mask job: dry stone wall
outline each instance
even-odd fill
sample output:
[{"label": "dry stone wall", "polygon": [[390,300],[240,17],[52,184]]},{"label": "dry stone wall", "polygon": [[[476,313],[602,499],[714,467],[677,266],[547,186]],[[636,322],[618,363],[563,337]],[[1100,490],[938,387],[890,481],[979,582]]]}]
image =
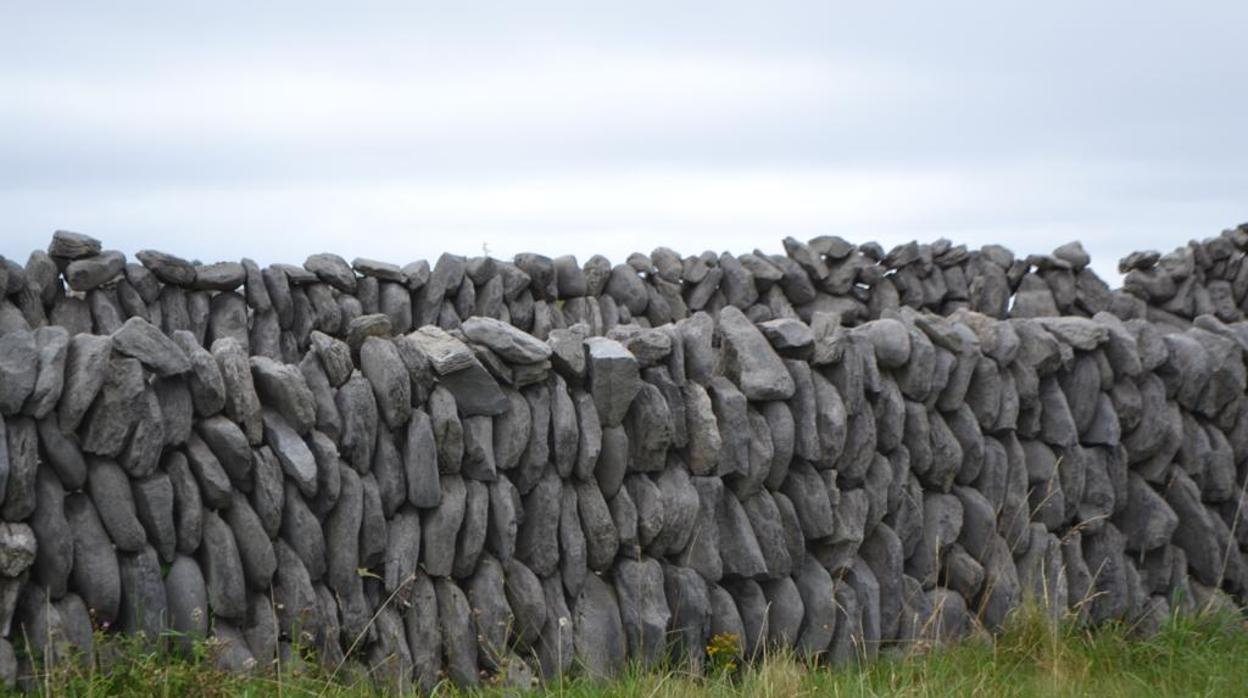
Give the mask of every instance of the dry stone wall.
[{"label": "dry stone wall", "polygon": [[995,630],[1027,599],[1094,624],[1120,619],[1148,631],[1169,613],[1240,604],[1248,587],[1245,463],[1248,453],[1247,227],[1163,256],[1142,252],[1122,260],[1127,282],[1116,291],[1096,277],[1078,243],[1022,260],[1003,248],[910,243],[889,251],[827,237],[784,241],[785,255],[631,255],[624,265],[522,254],[511,262],[444,255],[432,266],[313,255],[301,266],[193,262],[147,250],[134,262],[85,235],[58,231],[48,249],[0,266],[0,673],[9,681],[38,661],[75,661],[91,655],[93,628],[130,633],[180,649],[211,636],[218,663],[242,671],[308,660],[365,670],[384,686],[472,685],[489,676],[517,683],[574,670],[609,677],[629,661],[702,663],[710,637],[733,634],[747,657],[780,645],[834,664],[868,658],[889,647]]}]

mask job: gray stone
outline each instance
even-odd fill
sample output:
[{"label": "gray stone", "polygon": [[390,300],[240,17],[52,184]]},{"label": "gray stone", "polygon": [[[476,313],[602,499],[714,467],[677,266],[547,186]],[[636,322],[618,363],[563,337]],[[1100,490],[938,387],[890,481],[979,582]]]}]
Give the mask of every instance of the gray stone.
[{"label": "gray stone", "polygon": [[367,472],[371,466],[376,437],[378,418],[378,410],[370,383],[358,372],[354,372],[349,380],[340,387],[335,399],[337,408],[343,420],[343,430],[339,445],[342,453],[351,464],[360,472]]},{"label": "gray stone", "polygon": [[306,434],[313,426],[318,424],[318,402],[299,367],[288,364],[283,364],[263,356],[252,356],[250,362],[253,384],[263,405],[280,413],[298,434]]},{"label": "gray stone", "polygon": [[249,361],[246,353],[238,342],[228,337],[214,342],[211,351],[217,362],[225,389],[226,398],[225,411],[230,418],[242,426],[251,444],[259,444],[263,431],[260,400],[255,390]]},{"label": "gray stone", "polygon": [[320,522],[307,505],[293,483],[287,483],[285,487],[285,496],[282,514],[281,537],[297,554],[312,581],[319,580],[326,572],[326,550],[323,530]]},{"label": "gray stone", "polygon": [[49,255],[66,259],[79,259],[99,254],[101,250],[101,244],[99,240],[91,236],[75,232],[63,230],[56,230],[47,250]]},{"label": "gray stone", "polygon": [[143,394],[146,386],[141,365],[137,360],[115,358],[110,361],[106,377],[98,398],[88,412],[82,442],[82,449],[86,452],[104,456],[115,456],[121,453],[131,428],[140,415],[143,402],[140,398]]},{"label": "gray stone", "polygon": [[493,376],[475,359],[466,369],[443,375],[440,380],[440,384],[453,394],[460,413],[465,416],[486,415],[492,416],[503,413],[509,406],[509,400]]},{"label": "gray stone", "polygon": [[215,512],[205,511],[203,521],[203,541],[200,553],[200,560],[207,586],[209,605],[215,615],[224,618],[242,620],[247,612],[245,577],[236,540],[230,528]]},{"label": "gray stone", "polygon": [[853,334],[866,337],[872,345],[878,363],[885,368],[895,369],[904,366],[910,358],[910,334],[906,326],[896,319],[885,318],[867,322],[854,329]]},{"label": "gray stone", "polygon": [[193,649],[195,642],[206,638],[209,627],[209,604],[207,587],[198,563],[191,557],[180,555],[173,561],[164,580],[164,584],[169,616],[168,620],[169,628],[176,634],[174,641],[181,651],[189,654]]},{"label": "gray stone", "polygon": [[441,627],[441,637],[446,659],[446,674],[457,686],[469,688],[479,684],[478,667],[478,645],[472,620],[472,609],[464,593],[451,580],[439,579],[435,581],[438,620]]},{"label": "gray stone", "polygon": [[506,390],[509,403],[509,409],[494,418],[492,428],[493,442],[492,446],[494,460],[499,470],[511,470],[519,465],[529,441],[532,425],[532,417],[528,403],[520,392],[513,390]]},{"label": "gray stone", "polygon": [[179,286],[191,286],[195,281],[196,273],[195,268],[191,263],[177,256],[153,250],[140,250],[136,255],[142,265],[162,282]]},{"label": "gray stone", "polygon": [[836,623],[836,606],[833,594],[827,593],[833,589],[832,579],[827,570],[812,557],[808,557],[796,570],[793,579],[801,598],[804,611],[802,622],[793,648],[805,656],[815,657],[823,653],[832,641]]},{"label": "gray stone", "polygon": [[706,475],[714,473],[718,466],[722,444],[721,435],[710,397],[702,385],[689,381],[681,388],[684,401],[688,445],[685,453],[690,472],[696,475]]},{"label": "gray stone", "polygon": [[0,515],[4,520],[17,521],[27,519],[35,509],[35,480],[40,459],[38,446],[39,440],[36,423],[28,418],[14,418],[6,425],[0,419],[0,437],[4,437],[5,448],[0,450],[0,489],[4,495],[4,503]]},{"label": "gray stone", "polygon": [[764,490],[757,493],[742,502],[742,506],[758,548],[764,560],[766,573],[769,578],[776,578],[790,574],[793,568],[793,562],[789,552],[784,523],[775,499],[769,492]]},{"label": "gray stone", "polygon": [[335,401],[335,393],[319,361],[309,351],[299,364],[299,369],[310,392],[315,406],[315,423],[318,430],[335,439],[341,437],[342,427],[342,419]]},{"label": "gray stone", "polygon": [[409,374],[394,343],[388,340],[371,337],[365,341],[360,350],[360,367],[363,374],[372,386],[380,414],[392,429],[397,429],[406,424],[411,415],[412,404],[411,385]]},{"label": "gray stone", "polygon": [[489,499],[488,487],[485,483],[474,480],[464,480],[465,490],[464,512],[457,537],[451,575],[459,580],[471,576],[481,555],[488,532],[489,521],[488,517]]},{"label": "gray stone", "polygon": [[252,459],[252,451],[245,435],[238,425],[221,415],[217,415],[200,421],[196,433],[209,448],[231,480],[236,483],[247,483],[251,481]]},{"label": "gray stone", "polygon": [[591,480],[576,483],[577,501],[581,527],[585,535],[588,565],[592,570],[603,571],[610,567],[615,558],[619,545],[619,538],[611,512],[596,483]]},{"label": "gray stone", "polygon": [[107,377],[112,344],[110,337],[82,334],[77,334],[70,341],[67,356],[64,385],[58,409],[58,415],[61,429],[67,432],[76,431]]},{"label": "gray stone", "polygon": [[795,461],[791,466],[782,491],[792,503],[801,524],[801,528],[806,538],[813,539],[826,537],[833,533],[835,524],[827,489],[822,478],[809,464],[802,461]]},{"label": "gray stone", "polygon": [[196,274],[192,287],[202,291],[214,290],[219,291],[231,291],[242,285],[246,277],[245,271],[240,263],[236,262],[223,261],[204,265],[195,265]]},{"label": "gray stone", "polygon": [[[34,333],[37,355],[37,372],[30,394],[26,399],[24,412],[37,419],[43,419],[55,408],[63,389],[69,339],[69,334],[64,328],[52,325],[38,328]],[[24,375],[9,375],[7,366],[12,367],[12,359],[6,350],[4,358],[0,358],[0,381],[7,383],[13,381],[14,396],[3,399],[7,405],[21,389],[20,382],[28,378]],[[19,367],[25,360],[16,356]],[[24,350],[18,349],[19,355]]]},{"label": "gray stone", "polygon": [[121,586],[121,603],[119,613],[119,628],[133,635],[143,633],[148,644],[155,644],[166,629],[168,616],[166,595],[157,553],[148,545],[136,553],[120,553],[118,557]]},{"label": "gray stone", "polygon": [[175,519],[175,527],[177,535],[177,548],[180,553],[192,554],[198,549],[202,536],[202,516],[203,508],[198,486],[192,473],[186,457],[181,452],[171,451],[162,459],[162,468],[169,476],[174,489]]},{"label": "gray stone", "polygon": [[156,400],[156,412],[152,412],[151,404],[143,420],[151,420],[157,413],[161,418],[164,436],[163,446],[178,446],[185,442],[191,433],[194,417],[194,398],[186,379],[182,377],[154,379],[151,384]]},{"label": "gray stone", "polygon": [[329,253],[317,253],[309,256],[304,263],[304,268],[313,273],[322,281],[332,286],[343,293],[352,294],[356,292],[357,282],[354,272],[343,258],[335,254]]},{"label": "gray stone", "polygon": [[441,494],[438,479],[437,447],[431,422],[428,415],[420,410],[415,410],[408,426],[403,456],[408,502],[419,508],[429,508],[439,505]]},{"label": "gray stone", "polygon": [[794,394],[795,387],[792,379],[779,357],[765,338],[743,313],[729,305],[720,312],[719,327],[722,336],[721,361],[727,376],[739,386],[747,398],[754,400],[781,400],[790,398]]},{"label": "gray stone", "polygon": [[75,259],[65,268],[64,275],[68,286],[75,291],[86,292],[101,286],[111,281],[123,273],[125,266],[125,257],[121,252],[114,250],[107,250],[97,255]]},{"label": "gray stone", "polygon": [[746,512],[735,495],[725,490],[716,510],[715,516],[718,528],[718,545],[725,575],[751,578],[764,576],[767,571],[767,566]]},{"label": "gray stone", "polygon": [[135,553],[141,551],[146,542],[146,534],[137,517],[129,481],[126,475],[116,463],[96,458],[89,465],[88,492],[113,542],[119,550]]},{"label": "gray stone", "polygon": [[666,631],[672,616],[664,594],[664,577],[662,568],[658,562],[651,558],[644,558],[639,561],[622,559],[616,564],[614,572],[614,585],[630,658],[644,665],[651,665],[661,660],[667,647]]},{"label": "gray stone", "polygon": [[535,573],[543,577],[553,573],[559,562],[559,547],[558,534],[562,483],[553,471],[548,471],[524,497],[524,517],[518,534],[516,555]]},{"label": "gray stone", "polygon": [[634,397],[642,387],[637,361],[619,342],[601,337],[591,337],[585,340],[585,350],[587,359],[589,389],[597,408],[601,425],[605,428],[617,426],[621,424]]},{"label": "gray stone", "polygon": [[146,532],[148,539],[164,562],[171,562],[174,558],[177,547],[177,537],[174,516],[175,501],[173,484],[168,474],[161,472],[145,479],[133,481],[131,485],[136,515]]},{"label": "gray stone", "polygon": [[33,581],[46,589],[52,598],[58,599],[66,595],[73,558],[73,540],[70,527],[64,512],[65,491],[55,473],[49,468],[39,468],[35,486],[36,506],[30,520],[30,526],[35,536],[37,552],[33,567]]},{"label": "gray stone", "polygon": [[189,332],[183,330],[172,333],[172,338],[183,350],[189,359],[190,371],[187,375],[187,385],[190,390],[195,413],[200,416],[211,416],[221,411],[226,405],[226,387],[219,367],[214,356],[201,346]]},{"label": "gray stone", "polygon": [[235,492],[231,506],[223,511],[223,517],[233,532],[245,578],[250,588],[260,591],[267,590],[271,584],[277,563],[272,544],[260,519],[242,494]]},{"label": "gray stone", "polygon": [[232,487],[228,475],[214,454],[199,436],[193,435],[188,441],[185,448],[186,459],[197,483],[204,503],[210,507],[220,509],[228,506]]},{"label": "gray stone", "polygon": [[310,336],[311,345],[317,356],[332,386],[337,387],[346,382],[354,369],[350,347],[344,342],[319,331],[313,331]]},{"label": "gray stone", "polygon": [[441,624],[438,618],[438,603],[434,584],[424,573],[417,572],[411,584],[410,604],[404,612],[404,623],[414,671],[414,681],[422,691],[431,692],[440,680],[442,652]]},{"label": "gray stone", "polygon": [[620,614],[615,591],[594,574],[586,578],[581,592],[573,606],[574,643],[577,657],[587,675],[597,680],[613,677],[622,670],[627,656],[627,640]]},{"label": "gray stone", "polygon": [[422,522],[424,568],[431,576],[440,577],[450,576],[455,559],[457,535],[464,519],[467,493],[463,480],[457,475],[445,475],[441,477],[440,489],[442,494],[440,503],[434,508],[425,513]]},{"label": "gray stone", "polygon": [[759,323],[758,327],[776,351],[787,356],[804,356],[812,350],[814,343],[814,335],[809,326],[794,318],[779,318]]},{"label": "gray stone", "polygon": [[116,620],[121,600],[121,581],[119,575],[117,555],[112,546],[112,542],[89,498],[81,493],[72,493],[65,500],[65,514],[72,537],[72,582],[74,587],[83,597],[89,609],[99,622],[111,623]]},{"label": "gray stone", "polygon": [[666,401],[658,388],[651,383],[643,383],[632,402],[626,417],[625,428],[629,435],[630,457],[629,469],[635,471],[657,471],[664,467],[666,460],[666,453],[672,441],[672,417]]},{"label": "gray stone", "polygon": [[275,538],[280,530],[284,495],[283,488],[284,477],[280,463],[268,446],[255,450],[252,489],[250,501],[269,538]]},{"label": "gray stone", "polygon": [[501,478],[489,484],[489,497],[487,529],[485,534],[488,547],[500,560],[507,561],[515,553],[519,522],[522,515],[522,506],[520,494],[507,478]]},{"label": "gray stone", "polygon": [[485,345],[504,359],[511,362],[524,364],[540,362],[551,357],[551,347],[547,344],[505,322],[492,318],[479,316],[466,319],[461,326],[463,333],[472,341]]}]

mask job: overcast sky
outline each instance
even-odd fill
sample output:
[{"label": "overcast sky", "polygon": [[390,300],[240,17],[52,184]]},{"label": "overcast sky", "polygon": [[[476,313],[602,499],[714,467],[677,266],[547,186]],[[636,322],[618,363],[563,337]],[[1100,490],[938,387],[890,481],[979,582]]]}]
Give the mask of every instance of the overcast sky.
[{"label": "overcast sky", "polygon": [[1104,275],[1127,250],[1166,250],[1248,220],[1248,2],[775,2],[538,2],[396,3],[246,2],[176,3],[0,2],[0,253],[21,260],[60,227],[92,234],[128,254],[149,246],[192,258],[298,262],[316,250],[403,262],[447,251],[508,257],[519,251],[613,258],[665,244],[681,252],[778,250],[781,237],[829,234],[885,244],[945,237],[971,245],[1000,242],[1020,253],[1043,252],[1070,239],[1082,240]]}]

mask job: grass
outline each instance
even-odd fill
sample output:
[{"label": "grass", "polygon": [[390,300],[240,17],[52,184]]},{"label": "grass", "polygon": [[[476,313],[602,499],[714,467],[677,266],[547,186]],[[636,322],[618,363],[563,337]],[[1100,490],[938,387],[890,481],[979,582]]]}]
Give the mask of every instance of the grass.
[{"label": "grass", "polygon": [[[1071,624],[1052,624],[1042,612],[1017,612],[1002,634],[991,640],[971,640],[949,647],[894,652],[864,666],[833,668],[813,666],[787,654],[703,677],[672,670],[631,668],[611,683],[597,684],[584,678],[569,678],[531,693],[574,697],[753,696],[783,698],[794,696],[1219,696],[1248,695],[1248,631],[1242,619],[1228,614],[1170,618],[1156,635],[1144,639],[1117,625],[1091,631]],[[117,695],[294,697],[298,696],[365,697],[395,694],[378,690],[360,670],[340,672],[333,678],[316,668],[297,675],[243,676],[214,669],[207,649],[187,659],[149,651],[136,643],[115,636],[98,640],[117,658],[108,669],[61,665],[32,680],[28,688],[39,695],[94,696]],[[513,696],[521,693],[496,686],[465,692],[442,683],[434,695]]]}]

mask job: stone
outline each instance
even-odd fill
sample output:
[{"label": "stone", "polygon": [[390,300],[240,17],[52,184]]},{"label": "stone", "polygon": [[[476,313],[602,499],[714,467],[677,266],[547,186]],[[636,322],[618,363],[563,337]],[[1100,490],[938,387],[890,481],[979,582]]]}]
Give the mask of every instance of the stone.
[{"label": "stone", "polygon": [[118,559],[122,593],[118,625],[121,630],[133,635],[142,634],[149,645],[154,645],[161,637],[167,626],[168,611],[166,594],[157,553],[149,546],[145,546],[140,552],[118,554]]},{"label": "stone", "polygon": [[516,555],[536,574],[543,576],[551,574],[559,564],[559,551],[558,530],[559,526],[561,481],[553,471],[548,471],[523,498],[523,507],[525,514],[518,533]]},{"label": "stone", "polygon": [[715,517],[718,529],[718,543],[724,574],[748,578],[763,577],[767,571],[767,565],[746,512],[735,495],[725,490],[715,513]]},{"label": "stone", "polygon": [[443,375],[440,380],[440,385],[454,395],[457,406],[463,416],[487,415],[492,416],[502,413],[509,407],[509,400],[493,376],[475,358],[469,367],[459,371]]},{"label": "stone", "polygon": [[111,281],[123,273],[125,266],[125,257],[120,251],[108,250],[97,255],[75,259],[65,268],[64,275],[68,286],[75,291],[86,292],[101,286]]},{"label": "stone", "polygon": [[465,595],[455,583],[445,579],[439,579],[435,581],[438,616],[441,628],[441,636],[446,659],[446,674],[457,686],[469,688],[479,684],[478,667],[478,645],[474,626],[472,622],[472,608]]},{"label": "stone", "polygon": [[411,415],[412,403],[411,384],[407,369],[394,342],[370,336],[360,348],[360,367],[363,374],[372,386],[379,412],[391,429],[397,429],[406,424]]},{"label": "stone", "polygon": [[242,265],[238,262],[221,261],[205,265],[195,265],[195,279],[191,287],[203,291],[213,290],[220,291],[232,291],[244,283],[246,275]]},{"label": "stone", "polygon": [[814,344],[814,334],[809,326],[793,318],[778,318],[760,323],[757,326],[775,350],[783,355],[802,355],[808,350],[812,349]]},{"label": "stone", "polygon": [[202,515],[203,509],[199,489],[185,455],[178,451],[171,451],[164,456],[161,467],[169,476],[174,489],[175,525],[178,551],[189,554],[198,550],[202,536]]},{"label": "stone", "polygon": [[258,591],[264,591],[270,587],[277,564],[272,544],[260,519],[251,507],[244,495],[235,491],[231,506],[223,511],[223,518],[233,532],[244,574],[249,587]]},{"label": "stone", "polygon": [[58,408],[58,415],[61,429],[67,432],[76,431],[102,386],[109,373],[107,369],[112,348],[111,337],[79,334],[71,338],[67,353],[64,384]]},{"label": "stone", "polygon": [[664,467],[666,460],[666,452],[672,441],[672,416],[666,401],[658,387],[650,383],[642,383],[641,387],[628,410],[624,426],[629,434],[630,457],[629,468],[636,471],[657,471]]},{"label": "stone", "polygon": [[[24,413],[41,420],[55,408],[63,390],[69,339],[69,334],[64,328],[54,325],[39,327],[34,333],[37,356],[37,373],[30,393],[25,402]],[[6,382],[10,380],[16,381],[14,393],[21,392],[20,383],[26,376],[8,375],[6,367],[10,362],[6,352],[5,358],[0,358],[0,379]],[[15,395],[2,399],[7,403],[16,399]],[[23,359],[18,359],[17,364],[22,364]]]},{"label": "stone", "polygon": [[804,612],[801,625],[794,643],[794,649],[799,653],[806,656],[817,656],[824,652],[832,640],[836,624],[836,605],[833,595],[828,593],[833,589],[833,580],[825,568],[812,557],[807,558],[796,570],[793,579],[801,598]]},{"label": "stone", "polygon": [[910,335],[906,326],[897,319],[885,318],[864,323],[853,330],[853,334],[866,337],[873,347],[877,362],[883,367],[893,369],[903,367],[910,358]]},{"label": "stone", "polygon": [[224,618],[239,620],[244,618],[247,611],[245,577],[237,544],[230,527],[213,511],[205,511],[203,519],[203,540],[200,556],[208,593],[209,605],[214,615]]},{"label": "stone", "polygon": [[455,559],[457,535],[465,516],[467,490],[462,479],[456,475],[442,475],[441,480],[441,501],[436,507],[425,513],[422,521],[424,569],[432,576],[441,577],[450,576]]},{"label": "stone", "polygon": [[463,579],[471,576],[484,549],[484,545],[488,532],[489,520],[488,516],[489,500],[488,486],[484,483],[476,480],[464,479],[465,495],[464,513],[457,538],[451,576],[457,579]]},{"label": "stone", "polygon": [[580,594],[573,605],[573,628],[576,656],[586,674],[596,680],[608,679],[616,675],[623,669],[627,654],[628,646],[615,591],[596,575],[590,575],[585,581]]},{"label": "stone", "polygon": [[65,517],[65,489],[51,468],[40,468],[35,480],[35,511],[30,518],[30,527],[35,534],[36,548],[35,562],[31,577],[40,586],[45,588],[52,598],[64,598],[70,579],[70,569],[74,563],[74,544],[69,523]]},{"label": "stone", "polygon": [[464,334],[470,340],[487,346],[506,361],[523,364],[538,363],[551,357],[552,351],[549,345],[518,329],[509,324],[493,318],[480,316],[466,319],[460,327]]},{"label": "stone", "polygon": [[110,362],[108,372],[98,398],[86,415],[85,432],[82,439],[82,448],[84,452],[111,457],[120,454],[124,447],[131,428],[140,415],[143,402],[140,398],[143,394],[146,386],[141,365],[137,360],[113,358]]},{"label": "stone", "polygon": [[687,435],[686,459],[691,473],[695,475],[708,475],[716,472],[722,447],[721,434],[711,398],[703,386],[694,382],[688,382],[681,389],[684,405]]},{"label": "stone", "polygon": [[331,253],[321,253],[311,255],[305,260],[304,268],[313,273],[322,281],[332,286],[343,293],[352,294],[356,292],[357,282],[355,275],[352,269],[342,257]]},{"label": "stone", "polygon": [[101,459],[93,459],[89,466],[88,492],[110,537],[119,550],[134,553],[140,552],[146,543],[146,534],[137,516],[129,479],[116,463]]},{"label": "stone", "polygon": [[167,473],[160,472],[146,479],[133,481],[131,487],[135,505],[135,512],[147,535],[163,562],[173,561],[177,547],[177,538],[174,517],[175,498],[173,485]]},{"label": "stone", "polygon": [[179,286],[190,286],[195,283],[196,273],[195,267],[189,262],[174,255],[153,250],[140,250],[136,255],[141,264],[162,282]]},{"label": "stone", "polygon": [[600,424],[605,428],[620,426],[634,397],[642,387],[637,360],[623,345],[616,341],[600,337],[589,337],[584,343],[588,369],[589,390],[597,407]]},{"label": "stone", "polygon": [[251,481],[252,451],[245,435],[237,424],[220,415],[200,421],[196,434],[208,447],[232,481],[245,483]]},{"label": "stone", "polygon": [[285,541],[298,556],[312,581],[320,580],[326,570],[326,551],[323,530],[320,522],[310,509],[293,483],[287,483],[285,487],[285,497],[283,506],[281,530],[281,540]]},{"label": "stone", "polygon": [[101,242],[97,239],[88,235],[65,230],[56,230],[53,235],[47,251],[49,255],[71,260],[84,258],[100,254],[102,247]]},{"label": "stone", "polygon": [[[112,542],[89,497],[82,493],[71,493],[65,500],[64,510],[72,536],[73,548],[72,584],[81,594],[89,609],[99,622],[112,623],[117,619],[121,601],[121,583],[117,555],[112,546]],[[10,566],[0,567],[0,572],[8,574]]]},{"label": "stone", "polygon": [[793,381],[781,360],[764,336],[740,311],[730,306],[720,311],[719,328],[722,337],[721,360],[727,376],[737,384],[748,399],[757,400],[782,400],[790,398],[796,390]]},{"label": "stone", "polygon": [[213,452],[198,435],[193,435],[188,441],[185,449],[186,459],[205,503],[212,508],[223,508],[229,505],[232,486],[228,475]]},{"label": "stone", "polygon": [[4,500],[0,515],[4,520],[17,521],[28,519],[36,507],[35,484],[39,464],[38,431],[35,422],[28,418],[10,419],[7,426],[0,422],[0,432],[7,432],[5,440],[7,447],[6,460],[0,460],[0,482],[5,482]]},{"label": "stone", "polygon": [[183,653],[191,653],[196,641],[206,638],[209,628],[209,606],[207,586],[198,564],[192,557],[180,555],[172,563],[164,580],[165,593],[169,615],[168,622],[170,630],[176,633],[174,641]]},{"label": "stone", "polygon": [[614,585],[630,658],[644,665],[652,665],[661,660],[667,647],[666,632],[672,616],[664,594],[665,582],[662,568],[658,562],[650,557],[638,561],[623,559],[616,564],[614,572]]},{"label": "stone", "polygon": [[225,412],[231,419],[242,426],[249,442],[254,445],[260,442],[263,432],[260,400],[255,389],[249,359],[243,347],[235,340],[229,338],[217,339],[212,345],[211,352],[217,362],[226,393]]},{"label": "stone", "polygon": [[352,465],[360,472],[367,472],[371,466],[379,416],[374,394],[370,383],[360,372],[354,372],[349,380],[340,387],[334,401],[343,420],[343,430],[339,444],[341,452]]},{"label": "stone", "polygon": [[0,522],[0,575],[7,577],[17,577],[27,570],[35,561],[37,550],[37,540],[35,534],[28,524],[19,522]]},{"label": "stone", "polygon": [[318,424],[318,401],[300,368],[290,364],[283,364],[264,356],[251,356],[250,361],[251,375],[256,392],[264,406],[278,412],[298,434],[306,434],[313,426]]}]

